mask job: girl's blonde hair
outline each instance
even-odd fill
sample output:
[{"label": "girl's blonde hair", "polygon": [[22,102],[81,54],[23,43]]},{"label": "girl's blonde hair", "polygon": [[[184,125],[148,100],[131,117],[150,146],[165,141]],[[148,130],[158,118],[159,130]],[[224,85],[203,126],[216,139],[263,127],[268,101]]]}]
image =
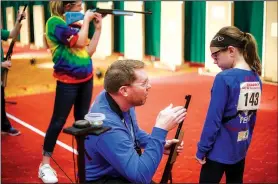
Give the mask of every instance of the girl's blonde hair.
[{"label": "girl's blonde hair", "polygon": [[52,16],[56,16],[63,17],[63,15],[65,12],[65,5],[68,4],[73,4],[77,1],[63,1],[53,0],[49,3],[51,14]]}]

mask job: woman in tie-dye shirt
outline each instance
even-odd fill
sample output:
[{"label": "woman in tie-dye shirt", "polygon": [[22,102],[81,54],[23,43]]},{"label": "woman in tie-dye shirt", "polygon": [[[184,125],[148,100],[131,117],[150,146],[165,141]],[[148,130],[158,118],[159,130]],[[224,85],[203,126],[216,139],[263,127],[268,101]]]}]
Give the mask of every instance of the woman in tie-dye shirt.
[{"label": "woman in tie-dye shirt", "polygon": [[[90,105],[92,95],[93,81],[93,66],[91,58],[96,49],[100,37],[101,31],[102,18],[101,14],[95,13],[88,11],[85,14],[83,24],[67,25],[65,21],[64,12],[78,12],[82,10],[82,0],[78,0],[76,1],[50,1],[51,16],[46,23],[46,37],[47,43],[52,54],[52,59],[54,63],[54,70],[53,75],[57,80],[56,95],[53,113],[50,124],[47,130],[43,147],[43,158],[39,168],[39,178],[41,178],[44,183],[54,183],[58,182],[56,172],[50,167],[50,158],[53,152],[58,136],[64,125],[73,105],[75,121],[84,119],[85,114],[87,113]],[[89,23],[93,21],[95,29],[93,37],[88,39]]]}]

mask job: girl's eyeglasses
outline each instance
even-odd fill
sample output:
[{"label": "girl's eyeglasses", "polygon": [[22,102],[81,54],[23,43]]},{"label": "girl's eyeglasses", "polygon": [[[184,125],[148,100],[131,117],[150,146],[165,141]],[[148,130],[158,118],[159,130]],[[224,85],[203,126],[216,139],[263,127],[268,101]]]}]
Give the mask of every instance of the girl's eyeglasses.
[{"label": "girl's eyeglasses", "polygon": [[217,59],[219,53],[223,51],[226,51],[227,49],[227,47],[223,47],[225,48],[220,49],[217,51],[212,53],[211,56],[213,59]]}]

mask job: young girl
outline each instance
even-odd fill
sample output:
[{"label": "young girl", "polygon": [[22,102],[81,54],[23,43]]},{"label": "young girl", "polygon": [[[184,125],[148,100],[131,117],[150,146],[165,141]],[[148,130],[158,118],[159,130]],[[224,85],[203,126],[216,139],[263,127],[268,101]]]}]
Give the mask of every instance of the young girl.
[{"label": "young girl", "polygon": [[261,70],[260,60],[258,56],[256,42],[253,36],[249,33],[242,32],[237,27],[229,26],[221,29],[212,40],[210,45],[211,55],[215,62],[223,71],[216,75],[213,86],[211,90],[211,99],[206,119],[201,136],[196,155],[197,161],[202,165],[199,182],[202,183],[219,183],[225,171],[226,183],[243,183],[243,177],[246,154],[251,141],[256,118],[256,112],[260,103],[262,87],[262,83],[259,77]]},{"label": "young girl", "polygon": [[[43,148],[43,158],[39,168],[39,172],[38,174],[44,183],[54,183],[58,182],[56,172],[50,167],[50,158],[52,154],[58,137],[64,125],[73,105],[75,121],[84,119],[85,114],[87,114],[91,102],[93,83],[93,69],[91,57],[95,51],[100,37],[101,31],[102,16],[100,14],[87,11],[84,17],[83,24],[78,27],[75,25],[67,25],[65,21],[64,12],[78,12],[82,10],[82,0],[78,0],[76,1],[50,1],[51,16],[46,23],[46,40],[52,54],[54,65],[54,71],[53,75],[57,80],[56,94],[53,114],[45,138]],[[95,30],[94,35],[89,42],[88,36],[89,24],[92,20],[94,22]]]}]

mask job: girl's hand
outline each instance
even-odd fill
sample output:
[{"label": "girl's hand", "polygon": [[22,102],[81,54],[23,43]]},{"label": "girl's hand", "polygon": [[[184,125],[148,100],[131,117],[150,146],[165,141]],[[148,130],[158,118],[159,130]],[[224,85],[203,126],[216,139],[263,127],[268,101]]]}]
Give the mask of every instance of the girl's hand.
[{"label": "girl's hand", "polygon": [[89,22],[91,21],[95,18],[95,14],[97,14],[91,11],[92,10],[88,10],[85,12],[84,19],[84,20]]},{"label": "girl's hand", "polygon": [[102,15],[98,13],[95,13],[95,17],[93,21],[94,23],[95,28],[96,30],[100,30],[102,26]]},{"label": "girl's hand", "polygon": [[203,158],[202,160],[196,157],[194,158],[202,165],[206,163],[206,158]]}]

